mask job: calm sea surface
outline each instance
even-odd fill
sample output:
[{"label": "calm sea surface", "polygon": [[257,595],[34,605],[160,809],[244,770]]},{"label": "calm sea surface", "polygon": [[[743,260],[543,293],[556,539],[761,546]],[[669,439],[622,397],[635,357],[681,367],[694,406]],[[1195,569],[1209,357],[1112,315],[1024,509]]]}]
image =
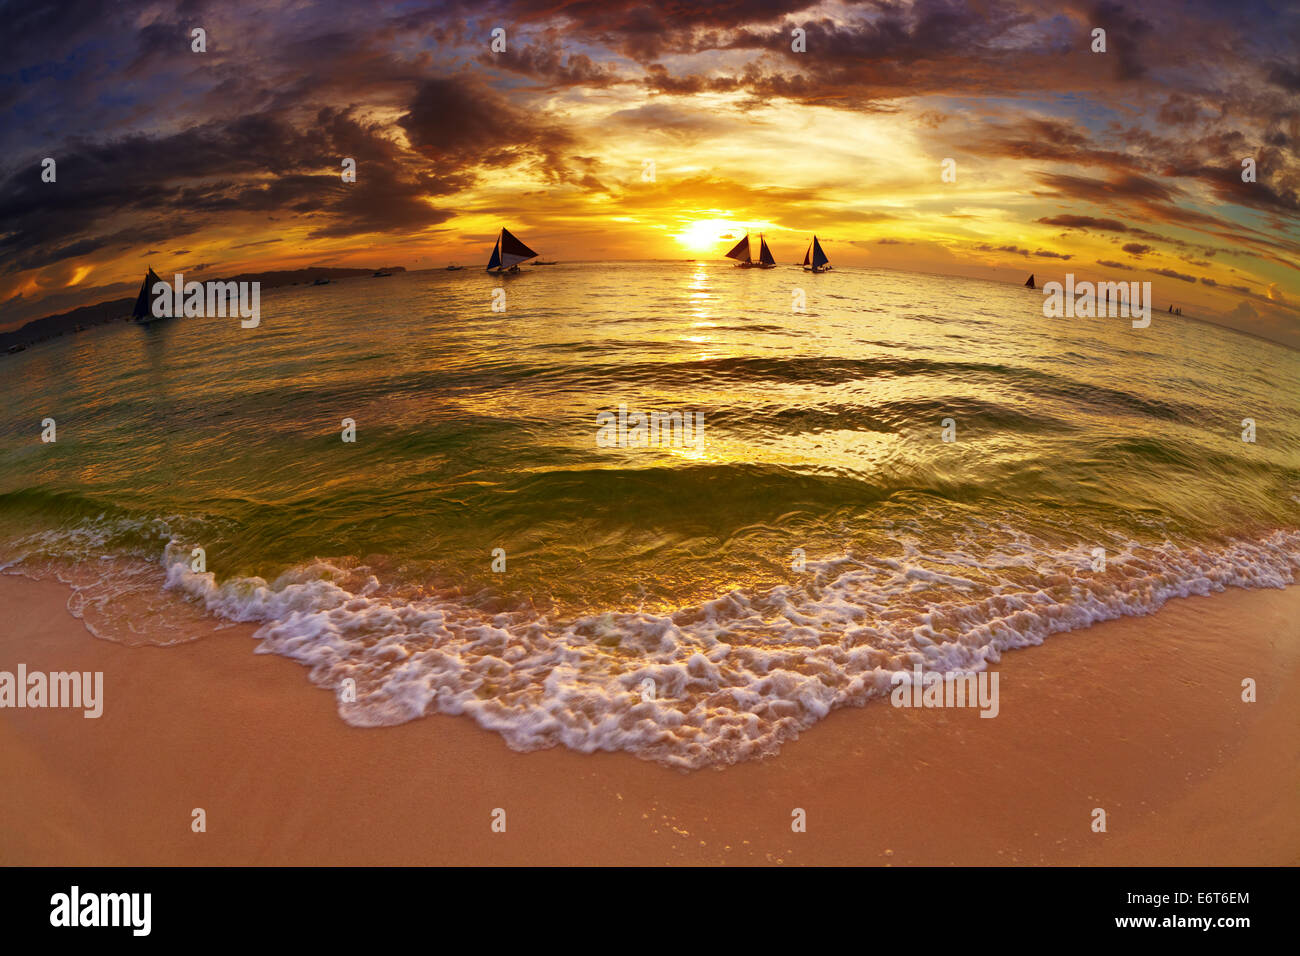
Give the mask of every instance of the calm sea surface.
[{"label": "calm sea surface", "polygon": [[[1147,330],[1123,319],[1044,319],[1041,293],[989,282],[846,268],[815,277],[788,266],[766,272],[707,262],[540,266],[505,281],[475,271],[415,273],[264,291],[261,327],[241,330],[238,319],[179,319],[150,328],[115,324],[0,358],[0,561],[12,572],[59,577],[75,589],[70,605],[100,637],[135,644],[193,640],[205,619],[258,622],[261,649],[301,660],[321,687],[356,680],[357,701],[340,701],[340,716],[357,725],[393,724],[436,712],[467,714],[520,748],[621,749],[682,768],[765,755],[834,708],[887,693],[895,670],[981,668],[1005,650],[1111,617],[1152,612],[1172,596],[1292,583],[1300,561],[1300,352],[1158,311]],[[703,423],[691,440],[628,448],[598,441],[598,414],[677,411]],[[44,418],[56,419],[57,442],[39,440]],[[506,289],[505,312],[491,311],[495,286]],[[1257,441],[1241,441],[1245,418],[1255,420]],[[792,311],[793,289],[805,290],[806,312]],[[355,421],[356,442],[342,441],[343,419]],[[201,546],[207,570],[191,570]]]}]

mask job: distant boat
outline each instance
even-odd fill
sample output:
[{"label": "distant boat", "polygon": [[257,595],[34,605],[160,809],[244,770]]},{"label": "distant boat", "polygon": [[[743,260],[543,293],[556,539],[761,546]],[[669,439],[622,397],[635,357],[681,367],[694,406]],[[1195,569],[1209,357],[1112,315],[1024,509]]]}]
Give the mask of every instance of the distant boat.
[{"label": "distant boat", "polygon": [[536,266],[548,266],[557,264],[557,261],[553,260],[545,261],[539,259],[533,264]]},{"label": "distant boat", "polygon": [[1031,274],[1024,284],[1025,288],[1034,289],[1036,288],[1034,276],[1035,275]]},{"label": "distant boat", "polygon": [[152,289],[155,284],[162,281],[150,267],[142,283],[132,314],[135,321],[142,325],[147,325],[171,316],[155,316],[152,311]]},{"label": "distant boat", "polygon": [[446,266],[446,271],[461,271],[464,267],[454,263],[453,263]]},{"label": "distant boat", "polygon": [[806,253],[803,263],[804,270],[816,274],[828,271],[833,268],[830,264],[816,236],[815,235]]},{"label": "distant boat", "polygon": [[329,284],[331,280],[329,278],[319,277],[312,282],[312,286],[321,286]]},{"label": "distant boat", "polygon": [[371,277],[391,277],[392,273],[382,269],[373,273]]},{"label": "distant boat", "polygon": [[520,263],[536,257],[538,253],[534,252],[506,229],[502,228],[493,249],[486,271],[497,275],[518,274]]},{"label": "distant boat", "polygon": [[1168,311],[1171,315],[1174,311],[1174,309],[1171,303],[1168,310]]}]

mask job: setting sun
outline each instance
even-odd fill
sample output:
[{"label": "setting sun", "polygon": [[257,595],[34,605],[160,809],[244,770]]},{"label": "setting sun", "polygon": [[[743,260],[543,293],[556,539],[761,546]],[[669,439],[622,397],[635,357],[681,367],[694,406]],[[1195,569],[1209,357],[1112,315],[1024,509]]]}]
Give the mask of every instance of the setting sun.
[{"label": "setting sun", "polygon": [[[97,930],[80,938],[235,936],[264,916],[301,950],[402,929],[413,867],[536,868],[575,931],[604,928],[577,908],[592,894],[567,868],[616,867],[625,923],[653,926],[663,907],[624,872],[657,868],[853,867],[856,899],[959,899],[994,867],[1001,905],[980,925],[997,945],[1154,928],[1215,930],[1287,925],[1282,871],[1300,858],[1300,0],[485,0],[1,2],[0,105],[0,319],[0,925]],[[473,876],[439,883],[438,907],[504,938],[523,895],[482,894]],[[726,929],[814,924],[795,884]],[[925,939],[961,944],[969,921],[930,920]],[[845,906],[815,922],[857,928]]]},{"label": "setting sun", "polygon": [[734,221],[721,219],[709,219],[686,222],[682,229],[674,234],[674,238],[684,247],[694,252],[707,252],[717,250],[727,242],[738,240],[746,231],[746,227]]}]

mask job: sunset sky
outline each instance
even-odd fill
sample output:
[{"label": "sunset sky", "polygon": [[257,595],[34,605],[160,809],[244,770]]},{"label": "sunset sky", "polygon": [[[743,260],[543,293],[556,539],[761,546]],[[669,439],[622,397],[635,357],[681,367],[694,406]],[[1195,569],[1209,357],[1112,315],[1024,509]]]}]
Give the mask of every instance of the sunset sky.
[{"label": "sunset sky", "polygon": [[[1036,3],[1032,2],[628,2],[621,0],[417,3],[4,3],[0,43],[0,329],[46,314],[133,293],[146,266],[203,278],[301,266],[483,266],[501,224],[549,259],[718,257],[745,230],[765,232],[779,262],[796,262],[815,231],[833,262],[1022,281],[1027,276],[1152,281],[1156,302],[1300,346],[1300,6],[1257,2]],[[341,182],[342,158],[356,158],[357,183]],[[57,160],[57,182],[41,182],[42,158]],[[191,52],[193,28],[206,30],[207,53]],[[1092,53],[1092,29],[1105,28],[1107,52]],[[1256,160],[1257,182],[1242,182],[1243,158]],[[490,51],[496,27],[506,30],[506,53]],[[956,182],[941,181],[943,159],[955,160]],[[794,29],[806,31],[806,53],[791,50]]]}]

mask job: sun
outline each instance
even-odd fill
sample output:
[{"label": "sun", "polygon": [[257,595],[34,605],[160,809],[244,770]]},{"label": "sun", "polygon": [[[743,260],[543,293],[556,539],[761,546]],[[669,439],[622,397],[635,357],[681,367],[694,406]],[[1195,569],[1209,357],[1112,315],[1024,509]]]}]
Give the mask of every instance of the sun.
[{"label": "sun", "polygon": [[682,228],[673,236],[683,247],[694,252],[704,252],[716,250],[720,247],[738,240],[746,230],[744,225],[733,221],[720,219],[706,219],[684,222]]}]

